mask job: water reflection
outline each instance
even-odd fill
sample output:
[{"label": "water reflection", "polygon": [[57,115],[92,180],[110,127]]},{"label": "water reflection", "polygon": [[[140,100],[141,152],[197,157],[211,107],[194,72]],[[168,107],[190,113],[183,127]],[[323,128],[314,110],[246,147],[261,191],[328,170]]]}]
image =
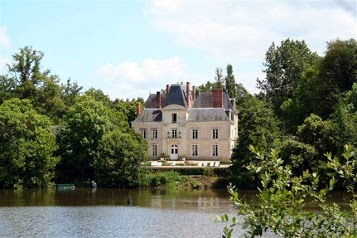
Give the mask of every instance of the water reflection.
[{"label": "water reflection", "polygon": [[228,194],[226,190],[186,190],[164,189],[111,189],[95,188],[91,189],[77,188],[75,189],[41,190],[0,190],[0,207],[7,207],[36,206],[100,206],[104,205],[109,206],[126,206],[130,197],[133,206],[148,207],[153,207],[163,209],[183,209],[198,208],[204,210],[218,209],[229,206]]},{"label": "water reflection", "polygon": [[[21,191],[7,190],[0,190],[0,237],[221,237],[224,224],[214,222],[214,216],[226,213],[235,214],[235,209],[228,199],[228,194],[226,190],[173,190],[137,189],[78,189],[44,190],[25,190]],[[330,200],[335,201],[342,205],[346,203],[350,197],[347,193],[337,192],[330,195]],[[243,191],[239,194],[244,197],[253,204],[257,201],[256,191]],[[242,236],[243,230],[237,227],[234,233],[234,237]],[[132,204],[128,204],[128,198],[132,198]],[[271,233],[265,237],[274,237]],[[317,206],[311,205],[312,210]]]}]

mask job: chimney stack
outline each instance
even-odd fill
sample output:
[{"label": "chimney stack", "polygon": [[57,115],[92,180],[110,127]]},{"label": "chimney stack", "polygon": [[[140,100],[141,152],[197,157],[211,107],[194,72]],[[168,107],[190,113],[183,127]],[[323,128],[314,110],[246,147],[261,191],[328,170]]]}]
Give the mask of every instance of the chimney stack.
[{"label": "chimney stack", "polygon": [[157,91],[157,97],[156,95],[157,103],[158,108],[161,108],[161,95],[160,91]]},{"label": "chimney stack", "polygon": [[190,83],[188,82],[186,82],[186,95],[187,107],[190,108]]},{"label": "chimney stack", "polygon": [[166,88],[166,96],[167,96],[169,92],[170,87],[167,83]]},{"label": "chimney stack", "polygon": [[192,86],[192,88],[193,100],[197,99],[196,98],[196,87],[194,86]]},{"label": "chimney stack", "polygon": [[215,108],[222,108],[223,106],[223,92],[222,88],[214,88],[213,90],[212,88],[212,92],[213,106]]},{"label": "chimney stack", "polygon": [[136,107],[136,116],[138,117],[141,113],[141,107],[139,102],[137,102]]}]

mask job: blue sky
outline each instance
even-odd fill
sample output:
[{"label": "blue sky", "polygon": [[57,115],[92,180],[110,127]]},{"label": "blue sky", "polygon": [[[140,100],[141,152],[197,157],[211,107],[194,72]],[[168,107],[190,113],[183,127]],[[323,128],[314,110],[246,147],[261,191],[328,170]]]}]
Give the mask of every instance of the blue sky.
[{"label": "blue sky", "polygon": [[28,1],[0,0],[0,73],[4,73],[6,63],[11,63],[11,55],[26,45],[44,52],[43,69],[51,69],[53,74],[57,74],[63,82],[70,78],[86,89],[93,87],[101,90],[113,99],[142,97],[146,99],[150,92],[154,93],[169,84],[189,81],[196,86],[214,80],[215,67],[225,68],[227,64],[232,64],[236,80],[241,83],[252,93],[258,92],[255,87],[257,78],[265,78],[262,72],[265,53],[272,42],[278,43],[287,38],[305,40],[311,50],[323,55],[327,42],[339,38],[344,40],[357,37],[356,1],[352,0],[274,1],[270,0],[232,1],[194,0],[190,1],[172,0],[134,1],[112,1],[106,0],[68,1],[44,1],[38,0]]}]

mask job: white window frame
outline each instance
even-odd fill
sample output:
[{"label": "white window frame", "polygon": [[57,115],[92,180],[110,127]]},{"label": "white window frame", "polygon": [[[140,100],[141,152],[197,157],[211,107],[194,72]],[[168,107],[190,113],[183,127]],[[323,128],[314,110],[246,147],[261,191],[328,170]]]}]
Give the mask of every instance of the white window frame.
[{"label": "white window frame", "polygon": [[152,139],[157,139],[158,137],[158,130],[156,129],[152,129]]},{"label": "white window frame", "polygon": [[157,157],[158,155],[158,148],[157,144],[152,144],[152,157]]},{"label": "white window frame", "polygon": [[171,133],[172,131],[172,138],[178,138],[177,135],[177,129],[172,129]]},{"label": "white window frame", "polygon": [[144,139],[148,138],[147,137],[147,129],[141,128],[143,129],[140,129],[141,134]]},{"label": "white window frame", "polygon": [[199,155],[199,148],[198,144],[193,144],[191,148],[191,153],[192,157],[198,157]]},{"label": "white window frame", "polygon": [[213,144],[212,147],[212,156],[215,157],[219,156],[219,146],[217,144]]},{"label": "white window frame", "polygon": [[197,129],[192,129],[192,139],[198,139],[199,137],[199,130]]},{"label": "white window frame", "polygon": [[215,128],[213,129],[212,130],[212,138],[214,139],[218,139],[219,137],[219,129]]}]

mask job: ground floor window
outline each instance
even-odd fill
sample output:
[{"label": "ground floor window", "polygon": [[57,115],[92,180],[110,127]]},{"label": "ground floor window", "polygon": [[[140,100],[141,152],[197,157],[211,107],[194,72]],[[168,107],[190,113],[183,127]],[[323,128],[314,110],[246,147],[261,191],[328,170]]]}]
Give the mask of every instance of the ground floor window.
[{"label": "ground floor window", "polygon": [[171,154],[178,154],[178,146],[175,144],[171,146]]},{"label": "ground floor window", "polygon": [[152,146],[152,155],[153,157],[157,157],[158,155],[158,151],[157,146],[158,145],[154,144]]},{"label": "ground floor window", "polygon": [[218,145],[212,145],[212,156],[218,156]]},{"label": "ground floor window", "polygon": [[193,157],[197,157],[198,155],[198,145],[192,145],[192,155]]}]

